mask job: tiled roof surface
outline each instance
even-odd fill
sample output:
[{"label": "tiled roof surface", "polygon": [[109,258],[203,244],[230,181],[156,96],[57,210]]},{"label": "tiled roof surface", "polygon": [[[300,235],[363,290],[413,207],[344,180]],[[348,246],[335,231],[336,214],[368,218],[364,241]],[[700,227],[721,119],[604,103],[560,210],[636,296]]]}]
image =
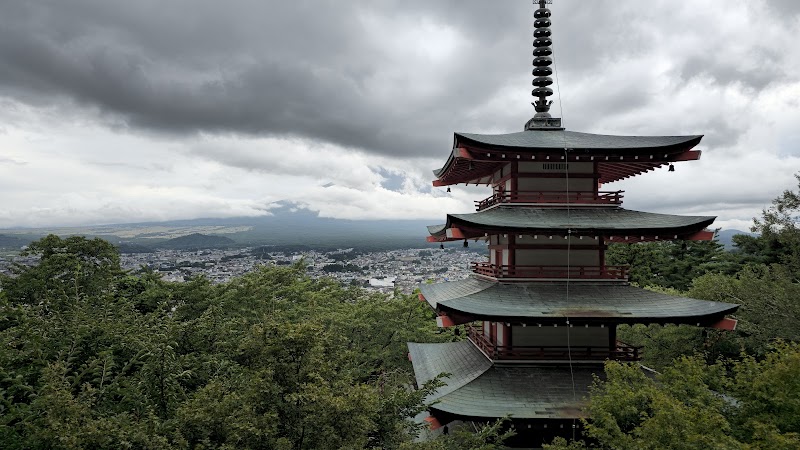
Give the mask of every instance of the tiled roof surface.
[{"label": "tiled roof surface", "polygon": [[451,310],[481,317],[541,319],[568,318],[587,318],[591,319],[614,318],[614,322],[642,322],[689,323],[702,322],[712,318],[719,318],[736,310],[739,305],[667,295],[624,284],[580,282],[553,282],[503,283],[473,277],[463,280],[434,284],[420,284],[420,291],[432,307],[439,310],[443,306]]},{"label": "tiled roof surface", "polygon": [[[425,401],[432,402],[431,409],[469,417],[502,417],[509,415],[514,418],[568,418],[583,417],[580,411],[595,373],[602,377],[603,372],[601,367],[574,366],[571,372],[567,365],[493,366],[471,342],[465,341],[456,343],[434,344],[408,343],[418,385],[423,384],[440,373],[451,373],[450,377],[444,379],[446,385],[440,388]],[[573,377],[576,387],[573,393]]]},{"label": "tiled roof surface", "polygon": [[603,375],[603,368],[578,366],[570,370],[569,366],[542,366],[527,367],[494,366],[473,381],[454,391],[440,397],[432,409],[465,416],[495,418],[508,415],[516,419],[539,418],[545,419],[576,418],[585,416],[581,411],[593,380],[593,374]]},{"label": "tiled roof surface", "polygon": [[433,235],[442,234],[446,228],[463,224],[467,226],[516,230],[526,230],[546,232],[572,230],[576,232],[583,231],[602,233],[607,232],[615,233],[626,232],[633,234],[663,231],[668,236],[671,230],[701,230],[714,221],[715,216],[686,216],[652,213],[629,210],[621,208],[544,208],[500,206],[475,213],[461,214],[448,214],[446,225],[429,226],[428,231]]},{"label": "tiled roof surface", "polygon": [[574,150],[634,150],[638,149],[649,150],[660,148],[678,146],[685,147],[697,145],[702,138],[702,135],[682,136],[622,136],[602,135],[569,131],[543,130],[532,130],[519,132],[493,135],[464,133],[454,133],[459,142],[463,139],[490,146],[536,149],[561,149],[568,148]]},{"label": "tiled roof surface", "polygon": [[491,367],[491,363],[470,341],[460,341],[462,342],[428,344],[408,343],[409,352],[411,356],[416,379],[419,386],[443,373],[451,374],[442,381],[448,384],[439,388],[435,394],[427,399],[429,401],[434,400],[470,382]]}]

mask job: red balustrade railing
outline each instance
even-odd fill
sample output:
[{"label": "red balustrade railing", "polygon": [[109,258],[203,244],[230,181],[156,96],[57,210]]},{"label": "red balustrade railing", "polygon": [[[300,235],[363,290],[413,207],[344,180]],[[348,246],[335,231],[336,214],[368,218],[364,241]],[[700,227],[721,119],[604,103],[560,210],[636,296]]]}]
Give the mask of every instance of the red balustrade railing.
[{"label": "red balustrade railing", "polygon": [[475,202],[476,209],[479,211],[501,203],[554,203],[587,204],[621,204],[624,191],[603,191],[599,192],[587,191],[574,191],[570,192],[560,191],[509,191],[507,192],[497,192],[485,199]]},{"label": "red balustrade railing", "polygon": [[572,279],[599,279],[628,280],[629,266],[565,266],[503,265],[499,265],[483,262],[473,262],[472,269],[475,273],[496,278],[530,278],[535,279],[539,278]]},{"label": "red balustrade railing", "polygon": [[488,357],[494,360],[570,360],[593,360],[602,361],[607,359],[621,361],[641,361],[641,346],[633,346],[617,340],[613,347],[607,346],[508,346],[498,345],[484,335],[481,327],[467,326],[468,338]]}]

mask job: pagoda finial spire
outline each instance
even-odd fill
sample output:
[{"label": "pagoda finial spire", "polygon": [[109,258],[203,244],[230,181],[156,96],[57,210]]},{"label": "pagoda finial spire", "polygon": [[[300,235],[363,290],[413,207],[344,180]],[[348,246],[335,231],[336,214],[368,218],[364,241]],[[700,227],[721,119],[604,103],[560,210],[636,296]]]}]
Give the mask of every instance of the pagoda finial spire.
[{"label": "pagoda finial spire", "polygon": [[538,3],[539,8],[535,10],[534,15],[533,66],[532,74],[534,78],[532,82],[533,86],[532,95],[535,99],[532,103],[536,111],[535,117],[526,124],[525,129],[554,128],[560,128],[560,119],[553,119],[549,113],[552,101],[547,98],[553,95],[553,90],[549,87],[553,82],[551,76],[553,72],[551,65],[553,64],[552,53],[551,12],[545,5],[552,3],[552,0],[534,0],[534,4]]}]

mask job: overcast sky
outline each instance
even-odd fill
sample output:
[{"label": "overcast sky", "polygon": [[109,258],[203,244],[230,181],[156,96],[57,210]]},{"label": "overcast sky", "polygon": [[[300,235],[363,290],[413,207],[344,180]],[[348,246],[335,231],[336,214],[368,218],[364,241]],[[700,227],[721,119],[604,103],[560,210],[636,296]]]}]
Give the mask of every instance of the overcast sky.
[{"label": "overcast sky", "polygon": [[[189,0],[0,0],[0,227],[81,225],[267,214],[277,200],[295,201],[325,217],[356,219],[426,219],[441,223],[446,212],[470,212],[473,200],[488,196],[487,188],[431,188],[432,170],[441,166],[450,152],[454,131],[482,133],[516,132],[534,113],[531,101],[532,4],[530,0],[363,0],[359,1]],[[792,0],[590,0],[556,0],[551,6],[559,86],[552,111],[570,130],[605,134],[657,135],[702,134],[703,159],[603,187],[626,190],[626,208],[667,213],[719,216],[715,226],[743,229],[783,190],[797,186],[793,176],[800,168],[800,1]]]}]

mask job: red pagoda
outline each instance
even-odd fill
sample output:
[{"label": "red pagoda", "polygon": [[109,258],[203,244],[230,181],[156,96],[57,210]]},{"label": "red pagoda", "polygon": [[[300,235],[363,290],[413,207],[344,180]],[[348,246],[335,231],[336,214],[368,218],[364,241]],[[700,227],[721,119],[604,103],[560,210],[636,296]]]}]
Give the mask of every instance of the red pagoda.
[{"label": "red pagoda", "polygon": [[434,186],[473,184],[491,186],[491,195],[475,203],[476,213],[448,214],[444,224],[428,227],[430,242],[486,240],[489,251],[488,261],[473,263],[473,274],[465,280],[420,285],[420,297],[436,311],[439,327],[466,325],[468,340],[443,344],[408,343],[409,354],[419,386],[443,372],[450,375],[430,399],[428,421],[434,429],[456,421],[486,422],[509,416],[523,445],[537,445],[559,435],[572,437],[594,374],[602,377],[604,360],[639,361],[641,349],[618,341],[616,331],[619,324],[678,324],[733,329],[736,321],[727,318],[739,305],[671,296],[629,285],[627,266],[607,266],[604,255],[609,243],[632,243],[668,240],[711,240],[714,233],[706,229],[716,217],[658,214],[622,209],[623,191],[601,191],[600,186],[681,162],[700,159],[701,151],[694,150],[703,136],[610,136],[567,131],[549,113],[552,78],[550,11],[541,0],[535,14],[533,79],[536,114],[520,132],[495,135],[455,133],[453,149],[443,167],[435,171]]}]

